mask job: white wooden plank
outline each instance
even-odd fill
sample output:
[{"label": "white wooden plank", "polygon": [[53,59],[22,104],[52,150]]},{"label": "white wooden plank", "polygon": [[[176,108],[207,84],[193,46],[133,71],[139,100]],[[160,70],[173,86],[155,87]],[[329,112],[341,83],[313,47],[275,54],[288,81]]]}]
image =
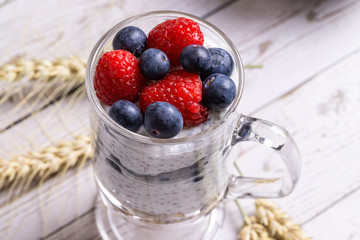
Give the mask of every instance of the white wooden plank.
[{"label": "white wooden plank", "polygon": [[357,207],[360,201],[360,191],[356,191],[356,192],[350,195],[327,211],[312,221],[307,223],[303,226],[304,231],[312,233],[313,239],[322,240],[336,239],[351,240],[360,239],[360,208]]},{"label": "white wooden plank", "polygon": [[[10,128],[17,124],[25,119],[33,117],[33,115],[42,110],[50,105],[54,112],[59,112],[58,117],[62,117],[60,113],[64,109],[59,107],[59,103],[55,102],[63,102],[65,101],[69,103],[76,102],[77,104],[83,102],[84,106],[86,103],[84,100],[86,97],[84,84],[72,82],[73,83],[65,83],[53,82],[53,83],[34,86],[27,90],[31,95],[27,95],[20,92],[19,95],[12,96],[10,100],[0,104],[0,112],[2,113],[0,116],[0,134]],[[74,93],[66,101],[65,99],[69,92]],[[19,134],[12,136],[12,138],[18,138]],[[39,119],[36,124],[40,124]],[[71,107],[69,106],[64,108],[67,109]],[[2,100],[0,96],[0,101]]]},{"label": "white wooden plank", "polygon": [[[324,68],[333,62],[339,59],[355,48],[356,48],[356,44],[351,40],[347,40],[348,36],[352,36],[351,32],[348,28],[347,30],[340,29],[340,26],[348,26],[351,21],[350,27],[351,25],[353,31],[357,31],[356,21],[354,21],[358,12],[358,7],[354,6],[351,10],[347,10],[341,14],[328,19],[332,19],[335,21],[329,27],[323,26],[318,23],[312,23],[308,25],[304,24],[305,28],[300,31],[307,30],[312,26],[316,25],[313,31],[305,35],[295,43],[291,42],[292,38],[283,42],[282,44],[278,46],[278,49],[282,49],[283,44],[286,43],[287,48],[284,50],[279,52],[277,51],[274,52],[275,58],[273,55],[267,58],[266,62],[262,63],[265,66],[269,66],[258,71],[256,70],[252,70],[251,73],[256,73],[257,79],[262,79],[262,81],[255,80],[252,84],[253,88],[250,88],[251,94],[257,100],[258,96],[256,93],[259,86],[265,86],[262,84],[266,76],[271,76],[266,79],[272,79],[273,82],[268,83],[280,88],[282,93],[294,86],[308,77],[313,75],[317,72],[322,68]],[[299,120],[295,120],[290,117],[294,116],[298,116],[302,114],[295,114],[286,108],[288,104],[281,104],[281,107],[275,105],[275,107],[271,107],[268,111],[261,112],[257,115],[280,123],[285,126],[290,130],[297,131],[299,124]],[[297,53],[299,48],[306,50],[304,54],[307,55],[307,62],[305,66],[294,71],[294,67],[288,68],[286,64],[287,61],[291,62],[287,56],[292,53]],[[329,57],[325,63],[317,64],[319,60],[325,59],[324,56],[320,59],[320,57],[317,58],[316,55],[320,55],[327,52],[329,48],[329,46],[333,46],[336,41],[326,39],[332,37],[335,35],[342,35],[339,40],[343,41],[345,46],[337,46],[337,49],[333,50],[337,53],[334,55],[330,54]],[[311,208],[303,208],[299,206],[303,206],[299,200],[291,206],[284,203],[282,205],[289,211],[293,207],[297,209],[296,211],[307,211],[311,212],[313,206],[307,201],[313,200],[312,194],[316,191],[316,189],[307,193],[307,199],[303,198],[302,201],[305,202],[305,206],[310,206]],[[250,98],[248,97],[243,99],[243,105],[246,104],[245,109],[248,108],[245,112],[252,110],[257,106],[261,105],[267,101],[264,94],[264,97],[260,104],[259,101],[255,101],[253,106],[251,100],[244,100]],[[320,130],[315,127],[309,134],[308,136],[304,136],[300,139],[304,139],[311,138],[312,136],[310,133],[315,134],[324,133],[324,130],[320,128]],[[312,165],[312,168],[307,171],[303,171],[309,175],[307,178],[313,178],[309,172],[314,171],[318,168],[321,168],[324,163],[322,161],[322,165],[318,164]],[[315,141],[320,139],[313,139],[312,144],[301,143],[306,147],[301,147],[304,149],[309,149],[308,155],[310,156],[315,153],[310,152]],[[280,31],[283,32],[290,29],[294,29],[296,25],[294,22],[289,25],[287,20],[284,24],[288,24]],[[284,81],[278,81],[279,77],[284,76],[282,75],[289,76],[288,80],[288,84],[285,88],[281,88],[284,83]],[[325,157],[328,157],[325,144],[315,155],[323,157],[321,151],[325,151],[323,153]],[[267,99],[271,99],[275,96],[281,95],[279,91],[278,95],[273,93],[278,93],[271,88],[266,96],[271,96]],[[283,112],[283,118],[287,120],[282,121],[275,116],[280,108]],[[297,220],[307,220],[301,217],[302,213],[296,212],[289,212],[296,217]],[[315,39],[322,43],[323,41],[326,46],[322,47],[321,44],[312,44]],[[296,104],[292,103],[291,107],[302,108],[298,105],[301,103],[297,102]],[[347,191],[353,187],[351,184],[348,184],[346,190]],[[320,98],[322,90],[319,86],[316,88],[321,89],[320,94],[318,91],[319,96],[314,96]],[[325,130],[327,130],[335,126],[330,124]],[[311,64],[315,65],[313,68],[307,69]],[[324,182],[327,182],[327,178],[326,180],[322,180],[321,184],[325,185]],[[313,88],[307,89],[308,92],[314,91]],[[305,73],[301,73],[301,69],[306,69]],[[249,91],[249,83],[245,90],[245,91]],[[247,71],[247,78],[249,78],[250,71]],[[310,97],[303,93],[302,92],[304,98]],[[297,101],[297,98],[290,98],[295,102]],[[335,136],[339,135],[339,133],[334,133],[331,135]],[[282,68],[283,63],[285,63],[286,68]],[[274,70],[281,68],[282,72]],[[283,199],[286,203],[291,200]],[[327,120],[329,118],[322,117],[323,120]],[[326,144],[331,147],[334,146],[329,143]],[[330,165],[336,169],[337,165]],[[297,77],[291,75],[294,74],[294,75],[301,74]],[[322,123],[316,119],[317,124]],[[315,159],[314,155],[309,161]],[[301,188],[306,190],[306,185]],[[320,32],[324,31],[324,37]],[[227,15],[225,11],[221,14]],[[283,26],[282,23],[276,27]],[[324,79],[320,81],[327,83]],[[339,78],[344,74],[342,73],[340,74]],[[298,135],[296,135],[296,139],[298,140]],[[306,60],[302,59],[301,63]],[[330,32],[331,28],[334,32]],[[347,177],[346,181],[350,181]],[[277,33],[275,30],[273,34]],[[314,53],[310,54],[312,50]],[[317,172],[316,172],[316,174],[322,174]],[[355,26],[353,29],[353,23]],[[264,89],[268,89],[266,84],[266,88]],[[284,99],[290,99],[289,97]],[[310,124],[308,120],[307,124]],[[351,155],[354,153],[348,153]],[[306,215],[310,217],[310,214]],[[264,92],[262,90],[262,95]],[[358,169],[355,168],[354,171]],[[305,16],[305,13],[302,15]],[[312,48],[313,45],[315,48]],[[315,184],[311,184],[311,186]],[[278,202],[282,203],[281,201]]]},{"label": "white wooden plank", "polygon": [[84,90],[83,90],[67,98],[61,100],[40,112],[35,114],[34,115],[0,134],[0,158],[6,159],[10,159],[13,154],[24,154],[31,150],[39,150],[43,147],[49,145],[54,144],[62,139],[72,139],[75,135],[84,134],[89,134],[89,114]]},{"label": "white wooden plank", "polygon": [[93,209],[90,209],[90,211],[71,222],[57,231],[48,236],[44,237],[44,240],[78,239],[87,240],[93,240],[97,238],[100,238],[99,232],[98,232],[95,220],[95,213]]},{"label": "white wooden plank", "polygon": [[221,11],[209,17],[208,20],[218,27],[231,38],[234,43],[240,50],[243,49],[244,44],[252,43],[254,38],[258,38],[263,33],[265,33],[290,18],[307,9],[307,7],[313,5],[308,1],[303,1],[299,2],[293,1],[283,1],[279,0],[271,1],[261,0],[256,2],[249,0],[245,0],[241,1],[237,1]]},{"label": "white wooden plank", "polygon": [[56,230],[60,227],[70,222],[88,211],[93,207],[95,203],[96,189],[91,169],[88,163],[85,168],[80,171],[76,168],[67,172],[63,176],[50,179],[41,186],[36,188],[10,204],[0,209],[0,239],[39,239],[48,235]]},{"label": "white wooden plank", "polygon": [[2,30],[2,36],[8,36],[0,39],[0,62],[3,63],[15,56],[21,54],[25,54],[31,57],[38,58],[44,57],[48,58],[68,56],[75,54],[80,56],[87,57],[95,42],[111,27],[122,20],[133,15],[161,9],[164,10],[174,10],[187,12],[200,16],[205,14],[226,2],[225,0],[177,1],[155,0],[150,3],[145,0],[135,2],[131,1],[104,0],[102,1],[43,1],[39,0],[29,1],[18,0],[16,1],[10,1],[0,7],[0,27]]},{"label": "white wooden plank", "polygon": [[[269,1],[264,0],[253,5],[249,4],[252,8],[242,4],[243,1],[237,2],[208,19],[222,29],[236,44],[245,64],[262,64],[262,69],[245,69],[245,89],[241,104],[243,113],[247,113],[263,105],[299,84],[321,70],[336,62],[360,46],[360,35],[355,33],[360,31],[360,22],[356,20],[360,12],[360,3],[354,0],[344,1],[323,1],[321,7],[315,8],[320,19],[315,21],[307,21],[309,11],[314,10],[314,6],[305,1],[304,3],[294,2],[289,5],[280,6],[283,1]],[[288,17],[282,15],[279,19],[279,12],[288,12]],[[229,19],[222,17],[225,15],[231,17],[231,25]],[[276,12],[275,7],[281,9]]]}]

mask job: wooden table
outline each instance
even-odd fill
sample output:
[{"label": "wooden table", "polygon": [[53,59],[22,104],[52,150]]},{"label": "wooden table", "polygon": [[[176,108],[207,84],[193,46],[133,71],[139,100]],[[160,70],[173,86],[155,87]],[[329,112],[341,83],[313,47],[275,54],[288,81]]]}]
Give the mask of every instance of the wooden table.
[{"label": "wooden table", "polygon": [[[165,0],[139,1],[122,0],[82,1],[0,0],[0,63],[4,64],[20,53],[30,58],[50,58],[77,55],[87,58],[93,46],[106,30],[123,19],[146,11],[168,9],[186,12],[203,17],[223,30],[237,46],[245,65],[260,65],[255,68],[245,68],[246,79],[245,90],[241,103],[243,113],[272,121],[286,128],[294,137],[302,154],[303,166],[301,181],[293,193],[286,198],[273,200],[297,222],[301,225],[307,235],[317,239],[360,239],[360,23],[360,0],[327,1],[245,0],[194,0],[171,1]],[[0,228],[0,239],[99,239],[94,217],[96,190],[90,166],[76,168],[49,180],[6,205],[8,190],[1,191]],[[32,130],[39,127],[39,120],[44,120],[50,111],[57,111],[55,104],[0,132],[1,157],[51,143],[51,139],[43,133],[33,134]],[[238,146],[244,151],[238,161],[246,175],[276,171],[277,161],[271,154],[250,144]],[[56,129],[56,119],[46,119],[55,127],[48,131],[59,139],[67,137],[70,132],[85,131],[88,123],[86,100],[61,112],[63,119],[67,119],[67,130]],[[221,239],[236,239],[236,233],[243,222],[234,202],[226,202],[227,218]],[[15,121],[11,116],[4,118],[13,106],[9,103],[0,105],[1,117],[1,129]],[[254,211],[253,200],[240,200],[249,215]],[[84,112],[82,119],[70,119],[74,112]]]}]

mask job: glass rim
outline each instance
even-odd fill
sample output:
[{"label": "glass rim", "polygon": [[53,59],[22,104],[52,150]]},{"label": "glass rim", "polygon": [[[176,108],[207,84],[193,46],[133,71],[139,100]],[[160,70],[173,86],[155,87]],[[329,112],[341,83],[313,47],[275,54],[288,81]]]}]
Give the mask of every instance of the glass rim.
[{"label": "glass rim", "polygon": [[[223,125],[228,118],[236,109],[239,103],[243,93],[244,83],[244,67],[239,53],[236,47],[230,39],[216,26],[204,19],[190,14],[177,11],[153,11],[133,16],[122,20],[106,32],[97,42],[90,53],[86,67],[85,82],[88,99],[91,105],[93,105],[96,112],[105,123],[118,133],[124,136],[137,141],[149,144],[175,144],[184,143],[189,140],[193,140],[201,138],[211,133],[215,129]],[[239,71],[238,70],[239,83],[236,95],[234,100],[222,118],[214,124],[205,130],[189,136],[168,139],[156,138],[139,134],[131,131],[117,124],[105,111],[97,97],[96,94],[91,77],[91,72],[97,55],[102,51],[103,47],[107,44],[110,37],[115,35],[119,31],[122,26],[135,20],[148,16],[179,17],[185,17],[193,19],[201,25],[205,25],[209,27],[218,34],[220,35],[235,56],[234,63],[238,67]]]}]

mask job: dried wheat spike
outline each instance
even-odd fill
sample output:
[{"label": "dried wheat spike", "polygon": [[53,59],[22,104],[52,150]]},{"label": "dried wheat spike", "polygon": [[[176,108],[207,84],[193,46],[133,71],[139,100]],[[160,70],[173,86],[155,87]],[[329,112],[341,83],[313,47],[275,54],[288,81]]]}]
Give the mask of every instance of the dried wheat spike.
[{"label": "dried wheat spike", "polygon": [[85,74],[86,62],[84,59],[77,57],[63,58],[59,58],[54,61],[51,61],[46,59],[36,60],[32,60],[26,59],[22,57],[18,57],[11,63],[0,66],[0,80],[11,82],[15,82],[20,80],[26,76],[29,81],[37,80],[47,82],[57,79],[61,81],[83,81],[85,78]]},{"label": "dried wheat spike", "polygon": [[282,211],[275,205],[266,200],[257,199],[255,202],[256,209],[258,222],[267,227],[271,236],[281,240],[309,240],[312,238],[305,237],[300,227],[296,224]]},{"label": "dried wheat spike", "polygon": [[276,240],[272,238],[271,238],[266,228],[262,225],[258,223],[256,217],[254,216],[250,216],[252,217],[245,217],[243,224],[243,226],[237,236],[238,240]]},{"label": "dried wheat spike", "polygon": [[59,142],[54,146],[48,146],[39,151],[29,151],[28,154],[22,155],[16,155],[8,160],[0,159],[0,189],[9,185],[16,179],[24,179],[30,176],[40,179],[51,175],[58,172],[62,167],[72,167],[81,161],[91,157],[90,136],[79,135],[75,137],[74,141],[63,140]]}]

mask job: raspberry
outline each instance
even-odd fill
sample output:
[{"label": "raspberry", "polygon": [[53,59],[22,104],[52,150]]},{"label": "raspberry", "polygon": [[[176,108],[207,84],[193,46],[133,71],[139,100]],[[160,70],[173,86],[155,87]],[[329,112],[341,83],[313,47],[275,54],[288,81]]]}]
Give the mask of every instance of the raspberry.
[{"label": "raspberry", "polygon": [[97,96],[103,103],[111,105],[118,100],[124,100],[133,101],[137,99],[140,93],[141,89],[145,82],[145,79],[139,71],[138,62],[137,58],[134,55],[127,51],[121,50],[115,50],[104,54],[99,60],[96,70],[94,80],[94,86]]},{"label": "raspberry", "polygon": [[149,32],[147,43],[147,48],[156,48],[162,50],[168,57],[172,65],[180,65],[180,54],[183,48],[190,44],[194,44],[203,45],[204,41],[204,37],[202,32],[201,32],[199,24],[192,20],[182,17],[180,18],[168,20],[158,25]]},{"label": "raspberry", "polygon": [[181,113],[183,117],[185,126],[194,126],[198,125],[206,120],[209,113],[206,107],[200,104],[202,97],[202,84],[199,75],[187,72],[183,70],[179,70],[170,73],[163,79],[154,83],[153,85],[145,87],[140,94],[140,106],[143,112],[145,112],[147,106],[152,103],[159,101],[167,102],[175,106]]}]

